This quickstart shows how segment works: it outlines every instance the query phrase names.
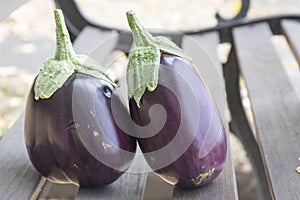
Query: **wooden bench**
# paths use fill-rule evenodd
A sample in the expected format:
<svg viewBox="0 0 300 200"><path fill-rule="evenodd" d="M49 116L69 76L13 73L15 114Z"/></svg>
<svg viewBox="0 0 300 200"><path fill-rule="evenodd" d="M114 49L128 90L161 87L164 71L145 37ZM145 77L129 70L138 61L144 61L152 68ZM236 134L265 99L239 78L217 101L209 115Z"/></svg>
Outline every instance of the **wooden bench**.
<svg viewBox="0 0 300 200"><path fill-rule="evenodd" d="M300 199L300 176L295 170L300 164L299 160L300 132L300 101L298 97L299 93L283 67L271 41L273 35L284 35L288 40L290 46L299 64L300 61L300 16L282 16L276 17L252 20L244 18L238 18L233 21L220 20L220 24L216 27L198 31L181 34L171 33L167 35L185 50L191 56L201 72L216 101L227 129L236 134L242 141L250 157L257 175L261 199ZM239 199L230 145L228 144L228 155L225 168L218 178L211 183L201 188L193 190L185 190L174 188L161 180L153 173L126 173L114 183L108 186L97 188L78 188L72 185L60 185L50 183L33 168L26 153L23 136L23 114L0 142L0 175L1 185L0 189L1 199L43 199L47 198L82 199L214 199ZM79 53L86 53L105 64L112 51L117 50L128 52L132 45L132 39L129 33L123 33L119 30L111 30L85 22L76 27L68 26L73 35L75 50ZM254 131L250 126L243 107L240 89L240 77L244 80L247 88L254 119ZM218 58L217 46L228 41L232 46L226 63L221 64ZM64 9L67 19L73 18L77 20L81 17L80 12L76 14L70 5L67 6L63 3L72 1L56 1L57 5ZM146 165L140 153L134 163L134 167L142 167ZM231 115L224 115L227 111ZM71 2L71 6L77 6Z"/></svg>

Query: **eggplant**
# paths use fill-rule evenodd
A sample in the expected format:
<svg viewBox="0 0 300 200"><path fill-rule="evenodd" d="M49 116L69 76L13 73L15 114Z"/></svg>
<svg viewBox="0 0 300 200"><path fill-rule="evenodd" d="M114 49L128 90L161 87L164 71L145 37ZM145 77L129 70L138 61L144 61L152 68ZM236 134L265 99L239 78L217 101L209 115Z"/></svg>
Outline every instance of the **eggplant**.
<svg viewBox="0 0 300 200"><path fill-rule="evenodd" d="M171 184L175 185L182 188L196 188L204 185L214 180L221 172L226 161L227 143L226 134L223 123L218 110L207 86L188 55L168 39L160 36L155 37L145 30L132 11L128 11L127 16L136 46L130 53L127 69L127 78L130 113L133 120L139 127L135 132L138 143L149 166L163 179Z"/></svg>
<svg viewBox="0 0 300 200"><path fill-rule="evenodd" d="M82 186L97 186L109 184L113 182L121 176L129 167L135 154L136 146L136 142L134 138L123 131L116 124L112 110L112 108L119 118L130 118L129 113L127 109L120 99L115 88L116 84L106 75L100 70L100 66L97 62L86 56L82 55L76 55L73 50L69 35L65 25L64 19L61 10L56 9L54 12L56 24L56 35L57 45L55 57L46 61L35 79L31 89L27 98L24 129L26 146L29 157L33 165L40 173L51 181L58 183L73 183ZM122 124L128 126L126 130L130 130L131 124Z"/></svg>

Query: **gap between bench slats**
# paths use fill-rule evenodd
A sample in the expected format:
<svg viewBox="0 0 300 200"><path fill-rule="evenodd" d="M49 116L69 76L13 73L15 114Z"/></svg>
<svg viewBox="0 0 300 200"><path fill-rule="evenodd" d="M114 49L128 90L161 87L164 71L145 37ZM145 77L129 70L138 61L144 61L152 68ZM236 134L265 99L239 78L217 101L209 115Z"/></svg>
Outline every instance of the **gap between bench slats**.
<svg viewBox="0 0 300 200"><path fill-rule="evenodd" d="M263 157L269 181L269 186L273 192L273 198L278 199L300 199L299 180L298 174L296 174L295 169L299 164L298 158L299 154L300 138L299 134L300 128L300 104L294 92L287 75L280 62L272 45L271 40L272 32L266 23L262 23L256 25L237 28L233 30L234 41L240 66L241 72L245 80L248 89L254 115L257 132L257 139L260 150Z"/></svg>

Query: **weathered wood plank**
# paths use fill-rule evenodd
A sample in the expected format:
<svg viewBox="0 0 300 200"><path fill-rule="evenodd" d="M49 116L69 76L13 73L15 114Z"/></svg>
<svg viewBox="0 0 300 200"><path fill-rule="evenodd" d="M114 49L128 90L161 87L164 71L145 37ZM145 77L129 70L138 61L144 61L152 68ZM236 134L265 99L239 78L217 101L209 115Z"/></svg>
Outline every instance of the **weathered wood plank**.
<svg viewBox="0 0 300 200"><path fill-rule="evenodd" d="M142 198L142 187L144 180L145 176L141 176L141 174L135 173L137 174L131 173L125 173L122 177L115 182L110 185L102 187L96 188L82 188L80 189L78 194L76 197L76 199L88 200L97 199L109 200L113 199L132 200L138 200Z"/></svg>
<svg viewBox="0 0 300 200"><path fill-rule="evenodd" d="M102 65L105 64L106 59L111 52L116 48L119 37L116 31L110 31L104 32L97 28L96 28L88 26L83 29L74 42L74 50L79 54L85 54L100 62ZM107 66L103 66L104 68Z"/></svg>
<svg viewBox="0 0 300 200"><path fill-rule="evenodd" d="M274 199L300 199L300 193L299 186L300 182L299 175L295 172L295 168L299 165L298 156L299 158L300 134L300 126L299 122L300 114L300 104L284 70L277 56L270 39L272 35L271 31L267 24L262 23L256 25L237 28L233 29L234 41L240 65L241 72L245 80L248 89L254 115L257 134L257 140L263 159L267 173L270 187Z"/></svg>
<svg viewBox="0 0 300 200"><path fill-rule="evenodd" d="M149 169L141 153L140 147L137 150L137 154L134 159L133 163L129 170L113 183L107 186L95 188L80 188L78 193L75 199L80 199L84 200L86 199L90 200L95 199L108 199L106 200L114 199L133 200L137 199L142 199L144 185L145 185L147 172Z"/></svg>
<svg viewBox="0 0 300 200"><path fill-rule="evenodd" d="M282 20L281 22L281 26L286 36L288 42L293 52L298 63L300 63L300 40L299 36L300 30L300 23L299 21L291 20Z"/></svg>
<svg viewBox="0 0 300 200"><path fill-rule="evenodd" d="M17 121L0 142L0 175L1 185L0 189L1 199L46 199L53 198L57 199L69 197L74 198L77 191L77 187L72 185L61 185L52 183L46 180L46 178L42 177L38 171L34 168L30 161L25 147L23 127L24 127L24 115L22 114Z"/></svg>
<svg viewBox="0 0 300 200"><path fill-rule="evenodd" d="M77 185L73 184L56 184L46 180L47 179L43 177L42 180L43 178L45 182L42 188L39 190L36 189L35 191L38 195L37 198L31 198L34 199L74 199L76 195L79 188Z"/></svg>
<svg viewBox="0 0 300 200"><path fill-rule="evenodd" d="M144 188L143 193L143 200L147 200L160 199L169 200L173 199L173 194L174 186L166 182L162 179L154 172L149 172L146 177L145 180Z"/></svg>
<svg viewBox="0 0 300 200"><path fill-rule="evenodd" d="M31 197L32 193L38 184L40 180L40 175L33 167L30 162L27 154L24 140L23 123L23 114L0 142L0 179L1 185L0 189L1 199L28 199Z"/></svg>
<svg viewBox="0 0 300 200"><path fill-rule="evenodd" d="M213 98L214 98L219 110L223 120L224 122L226 117L225 114L225 110L227 105L226 101L225 84L224 86L223 71L222 66L218 60L217 49L219 42L219 36L217 32L214 32L206 34L200 35L187 36L183 38L182 43L182 47L192 58L195 65L205 81L212 94Z"/></svg>
<svg viewBox="0 0 300 200"><path fill-rule="evenodd" d="M298 63L298 66L300 63L300 40L299 36L300 32L300 22L295 20L282 20L281 22L281 26L284 33L291 49L295 58ZM300 81L300 74L299 67L294 66L296 67L289 67L286 69L292 85L299 99L300 99L300 87L299 89Z"/></svg>
<svg viewBox="0 0 300 200"><path fill-rule="evenodd" d="M242 103L240 87L239 85L240 81L240 72L239 72L237 56L235 50L236 49L232 49L229 54L227 63L223 66L224 72L224 76L226 83L226 89L228 105L230 112L231 119L230 122L230 128L233 133L238 136L242 143L243 143L251 162L253 165L253 170L256 176L257 188L257 195L259 199L271 199L271 194L268 187L268 182L266 176L262 159L256 139L250 126L249 121L246 116L246 113Z"/></svg>
<svg viewBox="0 0 300 200"><path fill-rule="evenodd" d="M218 62L217 51L217 46L219 43L219 39L218 34L216 32L197 36L187 37L183 38L183 43L182 45L184 49L193 59L194 63L202 75L206 82L213 96L224 121L225 121L225 126L228 134L228 120L225 115L226 103L226 98L224 93L225 89L222 73L222 65ZM193 190L183 190L176 188L174 192L174 199L238 199L236 180L229 144L228 145L227 160L223 172L211 183L201 188Z"/></svg>

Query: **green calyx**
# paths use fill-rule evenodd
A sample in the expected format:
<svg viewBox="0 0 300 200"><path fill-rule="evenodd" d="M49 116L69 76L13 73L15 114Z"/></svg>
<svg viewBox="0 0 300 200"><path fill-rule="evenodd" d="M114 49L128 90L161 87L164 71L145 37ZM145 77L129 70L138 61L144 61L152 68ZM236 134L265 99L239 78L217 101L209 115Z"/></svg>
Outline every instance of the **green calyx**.
<svg viewBox="0 0 300 200"><path fill-rule="evenodd" d="M157 86L158 82L158 75L160 63L160 58L162 53L170 54L184 58L191 61L191 58L181 49L169 39L161 36L155 37L151 35L148 31L146 31L132 11L127 11L126 13L128 22L133 35L136 47L129 55L129 60L127 68L127 75L128 93L129 97L133 97L139 106L140 101L146 89L151 92L155 90Z"/></svg>
<svg viewBox="0 0 300 200"><path fill-rule="evenodd" d="M102 79L106 81L116 87L116 85L106 74L101 71L101 65L96 61L85 55L76 55L73 49L69 34L67 29L65 23L62 11L59 9L55 9L54 13L56 25L56 52L54 58L49 59L45 61L37 76L34 86L35 98L36 100L41 99L47 99L51 97L58 89L62 87L69 77L76 72L78 72L93 76Z"/></svg>
<svg viewBox="0 0 300 200"><path fill-rule="evenodd" d="M131 98L132 95L139 106L140 100L147 87L148 91L153 91L156 89L158 80L158 72L160 60L160 53L159 49L155 47L150 46L148 47L138 47L133 50L130 54L127 70L127 77L128 94Z"/></svg>

